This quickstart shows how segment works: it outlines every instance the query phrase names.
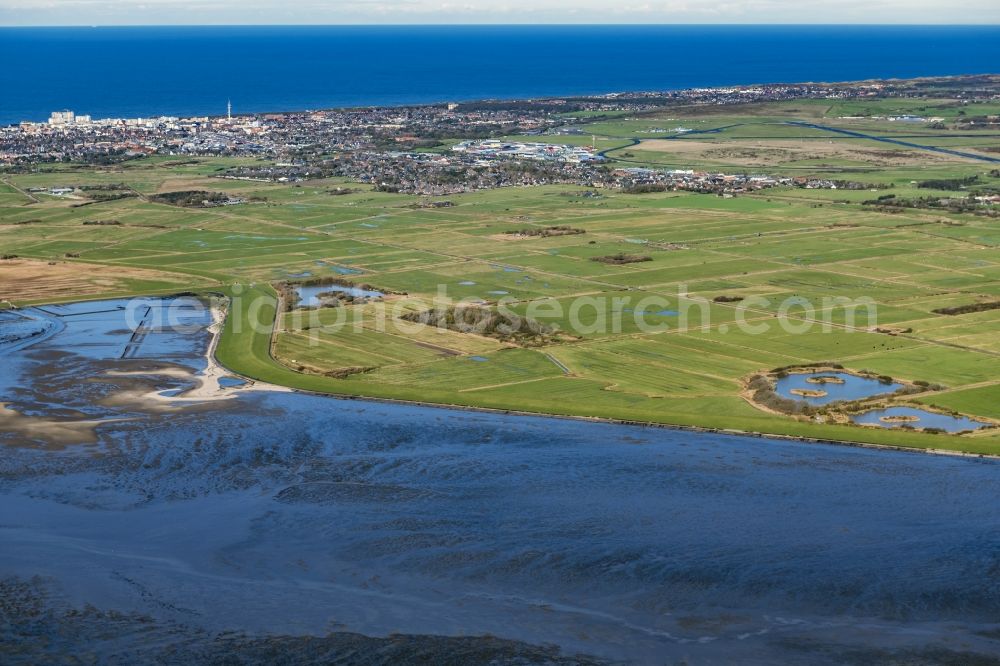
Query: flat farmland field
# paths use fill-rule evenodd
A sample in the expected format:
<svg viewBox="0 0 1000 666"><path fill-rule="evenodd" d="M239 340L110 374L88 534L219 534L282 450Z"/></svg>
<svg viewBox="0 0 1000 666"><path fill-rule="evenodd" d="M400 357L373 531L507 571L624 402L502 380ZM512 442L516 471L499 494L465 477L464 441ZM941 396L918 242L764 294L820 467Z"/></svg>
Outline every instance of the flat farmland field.
<svg viewBox="0 0 1000 666"><path fill-rule="evenodd" d="M245 160L141 158L108 168L56 163L2 174L0 199L0 307L190 290L267 303L251 313L234 307L219 346L219 360L241 375L292 387L339 394L982 453L1000 453L1000 428L957 435L857 426L821 415L791 415L760 408L748 395L748 378L791 365L835 364L923 387L893 400L968 415L990 426L1000 425L1000 307L1000 222L995 214L913 207L896 211L871 203L878 197L965 197L966 192L917 186L919 182L973 179L982 187L1000 189L997 169L970 159L788 123L805 122L887 137L901 136L900 126L879 118L894 112L955 117L947 103L805 101L722 110L710 116L680 109L666 117L579 119L584 141L608 150L610 168L658 165L837 179L871 184L860 190L777 187L731 197L676 191L639 194L575 185L512 187L447 195L448 207L427 208L428 197L382 192L341 178L277 184L228 180L214 175ZM309 309L276 288L309 280L361 286L384 297ZM190 190L220 192L246 200L238 205L191 209L165 203L155 195ZM905 134L924 146L984 149L997 144L917 126ZM88 198L86 186L127 186L127 196L108 201ZM488 316L521 322L510 330L489 323ZM49 196L44 190L75 187L71 196ZM259 317L255 330L233 324ZM570 142L555 134L530 140ZM469 311L480 319L462 324ZM330 194L343 185L354 192Z"/></svg>

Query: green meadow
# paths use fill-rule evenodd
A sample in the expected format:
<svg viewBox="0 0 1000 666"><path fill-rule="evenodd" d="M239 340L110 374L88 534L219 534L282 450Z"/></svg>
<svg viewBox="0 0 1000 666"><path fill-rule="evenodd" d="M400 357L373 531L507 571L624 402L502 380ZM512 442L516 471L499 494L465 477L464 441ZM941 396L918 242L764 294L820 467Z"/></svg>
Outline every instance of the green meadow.
<svg viewBox="0 0 1000 666"><path fill-rule="evenodd" d="M450 195L448 208L415 208L421 197L374 192L364 185L348 196L327 193L344 180L275 184L219 179L219 170L253 160L157 158L110 167L47 164L29 173L5 173L0 186L0 254L18 257L0 262L0 297L18 305L133 293L167 293L185 288L228 293L234 299L216 355L223 365L246 377L305 390L359 396L983 453L1000 453L1000 428L956 436L815 422L763 411L744 399L744 379L758 371L823 361L941 387L905 399L1000 423L1000 309L948 316L937 309L1000 299L1000 222L991 217L927 210L881 213L861 205L873 192L776 188L734 198L676 192L635 195L597 189L594 197L579 197L580 185L523 187ZM964 196L964 192L917 189L920 180L977 176L983 184L1000 187L988 164L821 132L784 123L792 119L860 127L887 137L901 128L876 116L906 113L955 118L950 101L870 101L799 101L712 113L683 110L657 117L614 117L580 125L587 137L531 137L554 142L597 140L598 148L614 148L637 138L639 144L610 151L613 166L659 165L836 178L891 186L896 196ZM557 333L528 345L477 333L416 326L400 317L430 308L446 298L535 319ZM280 312L274 282L335 276L391 293L382 302ZM258 201L224 208L188 209L152 202L147 195L186 188L226 192ZM23 194L29 188L124 183L141 196L107 202ZM978 142L919 125L906 131L923 133L927 144L979 149L999 144L992 136ZM575 235L514 237L504 232L560 225L584 231ZM37 268L32 291L15 282L14 262ZM77 269L82 280L45 282L47 267ZM728 128L710 134L677 136L650 132L680 126L692 129ZM105 271L125 276L114 286L82 279ZM597 260L617 255L641 255L645 260L618 265ZM84 224L96 220L117 220L115 225Z"/></svg>

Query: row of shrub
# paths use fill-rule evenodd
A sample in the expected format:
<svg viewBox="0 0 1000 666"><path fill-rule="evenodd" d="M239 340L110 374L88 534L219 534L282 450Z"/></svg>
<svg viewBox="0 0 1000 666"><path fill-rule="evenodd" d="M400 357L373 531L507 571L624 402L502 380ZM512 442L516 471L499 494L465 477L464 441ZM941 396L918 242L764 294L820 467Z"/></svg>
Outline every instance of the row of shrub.
<svg viewBox="0 0 1000 666"><path fill-rule="evenodd" d="M508 235L538 237L547 237L584 234L585 230L564 225L559 225L542 228L529 228L505 231L504 234Z"/></svg>
<svg viewBox="0 0 1000 666"><path fill-rule="evenodd" d="M1000 309L1000 301L991 301L987 302L983 302L950 307L939 308L932 310L933 313L945 315L959 315Z"/></svg>
<svg viewBox="0 0 1000 666"><path fill-rule="evenodd" d="M614 265L621 265L634 263L649 262L654 259L648 255L635 255L623 253L616 253L618 254L604 256L592 257L591 260L597 262Z"/></svg>
<svg viewBox="0 0 1000 666"><path fill-rule="evenodd" d="M517 315L508 311L504 312L477 306L449 306L405 314L401 318L408 321L466 333L476 334L526 346L537 346L547 343L556 332L555 328L530 318Z"/></svg>
<svg viewBox="0 0 1000 666"><path fill-rule="evenodd" d="M229 195L219 192L214 192L198 190L184 191L170 192L152 195L149 199L154 202L185 207L204 207L206 203L219 203L228 200Z"/></svg>

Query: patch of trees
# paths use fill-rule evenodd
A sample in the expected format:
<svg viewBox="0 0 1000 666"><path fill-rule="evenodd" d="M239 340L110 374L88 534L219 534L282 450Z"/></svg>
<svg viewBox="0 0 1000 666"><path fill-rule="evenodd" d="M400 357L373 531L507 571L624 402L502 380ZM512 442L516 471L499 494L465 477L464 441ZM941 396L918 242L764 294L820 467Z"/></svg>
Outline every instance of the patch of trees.
<svg viewBox="0 0 1000 666"><path fill-rule="evenodd" d="M977 128L995 126L1000 124L1000 120L995 116L975 115L977 116L969 116L959 119L958 124L958 128L963 129Z"/></svg>
<svg viewBox="0 0 1000 666"><path fill-rule="evenodd" d="M939 179L931 179L918 182L916 187L924 189L932 189L952 191L957 191L974 184L978 182L978 176L973 175L965 178Z"/></svg>
<svg viewBox="0 0 1000 666"><path fill-rule="evenodd" d="M119 220L86 220L81 223L85 226L121 226L122 224Z"/></svg>
<svg viewBox="0 0 1000 666"><path fill-rule="evenodd" d="M164 193L152 195L150 199L155 202L184 207L206 207L212 204L219 204L230 199L227 194L219 192L213 192L198 190L182 191Z"/></svg>
<svg viewBox="0 0 1000 666"><path fill-rule="evenodd" d="M318 286L335 285L362 289L367 290L377 290L389 293L397 293L384 290L365 283L359 284L347 279L338 277L327 276L325 277L316 277L297 280L292 283L286 283L295 286Z"/></svg>
<svg viewBox="0 0 1000 666"><path fill-rule="evenodd" d="M664 192L668 190L668 185L661 183L651 183L647 184L635 184L621 189L622 193L627 194L640 194Z"/></svg>
<svg viewBox="0 0 1000 666"><path fill-rule="evenodd" d="M106 184L93 184L76 186L76 189L89 192L98 191L110 191L129 190L128 186L122 183L110 183Z"/></svg>
<svg viewBox="0 0 1000 666"><path fill-rule="evenodd" d="M98 202L106 202L128 198L133 198L138 195L123 183L107 183L103 184L89 184L76 186L76 189L86 193L89 198Z"/></svg>
<svg viewBox="0 0 1000 666"><path fill-rule="evenodd" d="M129 191L115 190L116 191L88 193L88 197L94 200L94 202L107 202L129 198L135 198L137 195L133 192Z"/></svg>
<svg viewBox="0 0 1000 666"><path fill-rule="evenodd" d="M940 391L945 389L945 386L937 383L932 383L925 380L915 380L911 383L917 388L912 392L929 391ZM953 415L959 415L957 411Z"/></svg>
<svg viewBox="0 0 1000 666"><path fill-rule="evenodd" d="M508 311L502 311L476 306L449 306L405 314L401 318L407 321L429 325L449 330L480 335L525 346L539 346L547 343L556 332L555 328L530 318L521 316Z"/></svg>
<svg viewBox="0 0 1000 666"><path fill-rule="evenodd" d="M844 190L871 190L890 189L895 187L894 183L867 183L855 181L841 180L832 180L831 182L835 185L837 189Z"/></svg>
<svg viewBox="0 0 1000 666"><path fill-rule="evenodd" d="M547 237L586 234L585 230L564 225L559 225L542 228L529 228L517 230L511 230L502 232L507 235L535 237Z"/></svg>
<svg viewBox="0 0 1000 666"><path fill-rule="evenodd" d="M325 292L320 292L316 294L316 298L322 303L322 307L339 307L342 305L360 304L369 302L374 297L342 291L333 290Z"/></svg>
<svg viewBox="0 0 1000 666"><path fill-rule="evenodd" d="M326 371L302 364L297 364L289 366L298 372L325 376L333 378L342 379L353 375L367 373L376 369L376 366L354 366L338 368Z"/></svg>
<svg viewBox="0 0 1000 666"><path fill-rule="evenodd" d="M622 253L617 254L597 257L592 257L591 260L597 262L614 265L622 265L634 263L649 262L654 259L648 255L637 255Z"/></svg>
<svg viewBox="0 0 1000 666"><path fill-rule="evenodd" d="M870 206L872 210L887 213L897 213L907 208L933 210L938 210L958 214L969 214L994 218L1000 216L1000 212L977 201L973 195L966 197L949 197L931 196L908 199L898 197L873 199L864 201L863 205Z"/></svg>
<svg viewBox="0 0 1000 666"><path fill-rule="evenodd" d="M826 361L820 361L812 364L796 364L778 367L771 370L772 374L779 378L786 377L790 371L797 370L807 370L819 368L827 368L840 370L845 369L843 365L838 363Z"/></svg>
<svg viewBox="0 0 1000 666"><path fill-rule="evenodd" d="M371 372L377 368L374 366L353 366L351 367L338 368L322 373L326 376L341 379L349 376Z"/></svg>
<svg viewBox="0 0 1000 666"><path fill-rule="evenodd" d="M2 254L4 255L0 255L0 260L10 260L17 259L19 255L13 254Z"/></svg>
<svg viewBox="0 0 1000 666"><path fill-rule="evenodd" d="M415 209L434 209L452 207L455 205L452 201L446 200L439 200L441 201L419 202L407 205L407 207Z"/></svg>
<svg viewBox="0 0 1000 666"><path fill-rule="evenodd" d="M952 316L1000 309L1000 301L990 301L950 307L939 308L932 310L932 313Z"/></svg>
<svg viewBox="0 0 1000 666"><path fill-rule="evenodd" d="M719 303L732 303L744 301L744 297L735 295L720 295L715 297L714 297L713 301Z"/></svg>
<svg viewBox="0 0 1000 666"><path fill-rule="evenodd" d="M109 166L144 157L143 153L131 153L123 148L111 148L102 153L88 153L78 156L65 155L62 160L64 162L79 161L85 164L100 166Z"/></svg>

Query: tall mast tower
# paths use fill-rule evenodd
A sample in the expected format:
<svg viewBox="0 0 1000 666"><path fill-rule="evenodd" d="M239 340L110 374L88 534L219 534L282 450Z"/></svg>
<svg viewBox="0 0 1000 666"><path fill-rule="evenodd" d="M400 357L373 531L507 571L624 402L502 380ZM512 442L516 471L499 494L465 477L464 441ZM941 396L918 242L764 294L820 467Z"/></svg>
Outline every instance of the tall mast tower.
<svg viewBox="0 0 1000 666"><path fill-rule="evenodd" d="M231 100L227 100L227 119L231 121L232 119L232 109Z"/></svg>

